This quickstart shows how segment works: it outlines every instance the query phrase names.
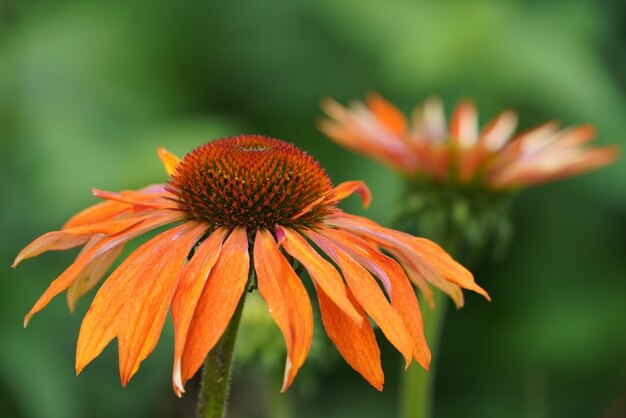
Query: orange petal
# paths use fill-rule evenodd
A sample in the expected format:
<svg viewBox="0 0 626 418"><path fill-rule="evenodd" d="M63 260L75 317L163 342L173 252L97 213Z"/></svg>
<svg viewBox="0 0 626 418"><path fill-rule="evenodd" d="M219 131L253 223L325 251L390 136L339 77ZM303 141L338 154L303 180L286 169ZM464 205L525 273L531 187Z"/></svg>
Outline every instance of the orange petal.
<svg viewBox="0 0 626 418"><path fill-rule="evenodd" d="M377 94L370 94L367 98L367 104L369 108L384 125L394 133L398 135L402 135L406 134L407 128L407 122L405 117L402 112L389 102Z"/></svg>
<svg viewBox="0 0 626 418"><path fill-rule="evenodd" d="M504 111L486 125L482 132L480 141L486 149L492 152L496 152L501 149L511 138L517 126L517 115L512 111Z"/></svg>
<svg viewBox="0 0 626 418"><path fill-rule="evenodd" d="M313 321L311 304L307 293L299 278L280 251L271 233L263 228L257 231L254 247L254 264L258 279L259 290L268 305L270 313L282 332L287 348L287 357L283 385L281 391L285 391L291 384L299 369L305 361L311 346L313 330Z"/></svg>
<svg viewBox="0 0 626 418"><path fill-rule="evenodd" d="M85 267L74 281L68 288L66 294L68 306L71 312L74 311L77 301L97 284L107 272L111 266L123 251L124 245L120 245L110 249L92 261ZM97 236L92 238L83 248L77 258L89 251L97 243L104 237Z"/></svg>
<svg viewBox="0 0 626 418"><path fill-rule="evenodd" d="M407 262L413 263L414 268L428 280L433 282L437 279L432 277L438 275L443 279L462 287L477 292L490 300L488 293L475 283L472 273L456 261L440 247L431 241L423 238L418 238L402 232L385 228L368 219L344 213L328 221L332 224L349 230L374 241L380 245L401 254Z"/></svg>
<svg viewBox="0 0 626 418"><path fill-rule="evenodd" d="M375 388L381 391L384 381L380 358L380 351L376 341L374 333L370 324L366 319L362 308L358 307L362 319L360 327L351 318L347 317L343 310L338 307L320 287L316 285L321 314L322 322L329 337L333 342L344 359ZM348 298L354 299L348 289ZM355 306L358 306L355 300Z"/></svg>
<svg viewBox="0 0 626 418"><path fill-rule="evenodd" d="M439 274L430 272L431 269L421 270L416 269L415 263L406 258L403 253L390 249L386 250L402 265L411 281L423 294L428 304L430 309L434 309L435 305L432 290L428 287L428 282L449 296L454 301L457 310L464 306L464 296L461 287L442 278Z"/></svg>
<svg viewBox="0 0 626 418"><path fill-rule="evenodd" d="M141 269L138 276L127 275L130 282L136 281L136 285L128 300L132 303L127 307L134 310L130 323L121 323L118 335L118 344L120 359L120 374L123 387L138 370L140 364L154 349L160 336L164 322L180 277L180 273L190 251L206 231L206 225L189 222L174 229L180 228L181 232L168 243L164 243L161 248L153 252L154 265L147 269L143 270L143 276L154 277L153 283L142 278Z"/></svg>
<svg viewBox="0 0 626 418"><path fill-rule="evenodd" d="M113 248L118 246L141 234L169 223L179 220L183 216L177 212L166 212L156 214L142 222L138 223L119 233L102 239L90 250L83 255L79 257L56 279L52 282L44 293L35 304L24 320L24 326L26 326L33 315L45 307L53 297L69 287L87 265Z"/></svg>
<svg viewBox="0 0 626 418"><path fill-rule="evenodd" d="M24 248L17 256L11 267L16 267L22 260L34 257L51 250L65 250L84 244L93 236L99 234L112 235L120 232L146 219L148 216L142 216L113 221L68 228L58 231L49 232L36 239Z"/></svg>
<svg viewBox="0 0 626 418"><path fill-rule="evenodd" d="M162 147L158 147L157 153L163 164L167 174L171 176L180 162L180 159L175 155Z"/></svg>
<svg viewBox="0 0 626 418"><path fill-rule="evenodd" d="M450 135L453 142L463 148L467 148L471 147L475 144L478 137L478 117L476 108L474 103L467 100L463 100L455 108L451 117L450 124Z"/></svg>
<svg viewBox="0 0 626 418"><path fill-rule="evenodd" d="M63 227L64 229L76 226L81 226L94 223L98 223L112 220L128 213L134 213L138 212L137 208L132 206L131 204L114 201L105 201L89 207L81 211L68 220ZM150 185L136 192L147 195L163 195L165 192L163 185Z"/></svg>
<svg viewBox="0 0 626 418"><path fill-rule="evenodd" d="M326 228L320 233L332 240L359 263L383 282L388 284L386 288L391 301L391 305L400 317L410 338L414 357L424 368L428 369L430 363L431 355L425 340L421 315L417 299L409 281L400 265L394 260L382 254L363 239L345 231Z"/></svg>
<svg viewBox="0 0 626 418"><path fill-rule="evenodd" d="M352 294L358 303L379 326L387 338L398 350L404 356L407 366L412 361L412 346L406 330L399 316L389 303L375 280L368 271L331 241L318 233L310 231L306 234L339 266Z"/></svg>
<svg viewBox="0 0 626 418"><path fill-rule="evenodd" d="M364 182L360 181L348 181L340 184L334 188L335 195L335 199L339 201L343 200L351 195L356 192L360 195L362 202L363 207L365 208L369 207L372 199L372 195L370 190Z"/></svg>
<svg viewBox="0 0 626 418"><path fill-rule="evenodd" d="M103 191L93 187L92 194L96 197L106 199L141 207L159 209L171 209L178 208L174 202L167 199L168 194L165 192L161 195L154 195L133 191L126 191L118 193L117 192Z"/></svg>
<svg viewBox="0 0 626 418"><path fill-rule="evenodd" d="M223 228L218 228L198 247L189 263L185 267L182 272L180 281L173 299L171 309L175 335L175 348L173 378L174 389L178 396L182 395L183 391L181 361L190 323L209 274L217 261L221 252L222 244L227 231Z"/></svg>
<svg viewBox="0 0 626 418"><path fill-rule="evenodd" d="M334 266L320 256L306 241L300 234L286 227L281 228L284 232L286 239L281 243L286 252L299 261L306 269L313 280L333 302L338 307L343 310L347 317L358 324L363 319L347 297L345 284Z"/></svg>
<svg viewBox="0 0 626 418"><path fill-rule="evenodd" d="M112 201L105 201L89 207L81 211L68 220L63 226L63 229L107 221L112 220L121 215L132 211L132 206L123 203Z"/></svg>
<svg viewBox="0 0 626 418"><path fill-rule="evenodd" d="M222 250L222 243L227 232L224 228L218 228L198 247L193 257L185 267L181 274L181 278L172 301L172 319L174 323L174 367L172 375L172 382L176 393L179 397L184 392L181 363L190 323L201 295L212 268L217 261Z"/></svg>
<svg viewBox="0 0 626 418"><path fill-rule="evenodd" d="M181 361L181 388L193 376L200 367L209 352L219 340L227 327L235 311L247 284L250 263L248 248L248 240L246 230L242 228L235 228L223 244L217 261L211 270L196 305L183 307L186 315L192 315L188 328ZM200 281L203 277L194 277Z"/></svg>
<svg viewBox="0 0 626 418"><path fill-rule="evenodd" d="M124 387L137 370L141 361L145 359L154 348L157 342L180 275L180 271L191 249L206 230L205 225L189 222L164 232L149 240L128 256L104 283L98 292L82 323L77 345L76 370L78 374L114 337L118 337L118 345L121 383Z"/></svg>

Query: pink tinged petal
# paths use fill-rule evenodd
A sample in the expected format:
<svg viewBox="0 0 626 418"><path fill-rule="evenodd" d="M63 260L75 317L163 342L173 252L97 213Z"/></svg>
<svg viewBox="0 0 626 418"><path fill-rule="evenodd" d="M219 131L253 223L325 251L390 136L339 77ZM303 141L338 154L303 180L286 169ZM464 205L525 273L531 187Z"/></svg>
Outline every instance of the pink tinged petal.
<svg viewBox="0 0 626 418"><path fill-rule="evenodd" d="M365 218L346 214L331 219L329 223L352 231L373 240L382 246L399 253L409 262L413 264L414 268L422 274L435 273L445 280L464 288L475 291L490 300L488 293L474 282L473 275L464 267L453 259L440 247L432 241L422 238L418 238L402 232L385 228Z"/></svg>
<svg viewBox="0 0 626 418"><path fill-rule="evenodd" d="M372 195L370 190L364 182L360 181L348 181L340 184L334 188L335 199L339 201L344 200L355 192L359 194L361 198L363 207L365 208L369 207L372 199Z"/></svg>
<svg viewBox="0 0 626 418"><path fill-rule="evenodd" d="M158 147L157 153L163 164L167 174L171 176L180 162L180 159L175 155L162 147Z"/></svg>
<svg viewBox="0 0 626 418"><path fill-rule="evenodd" d="M321 121L318 125L321 130L334 141L345 147L387 163L403 171L412 172L415 167L415 160L410 151L405 133L401 135L394 132L390 127L385 125L383 120L360 102L353 104L349 110L331 100L327 100L322 103L323 110L333 119Z"/></svg>
<svg viewBox="0 0 626 418"><path fill-rule="evenodd" d="M563 131L561 136L558 141L559 147L570 148L579 147L592 141L596 135L596 131L593 125L587 124L571 128Z"/></svg>
<svg viewBox="0 0 626 418"><path fill-rule="evenodd" d="M134 225L127 229L114 235L108 236L102 239L83 255L79 257L56 279L50 284L48 288L35 304L24 320L24 326L26 327L31 317L46 306L52 298L70 286L83 270L86 267L94 260L116 247L124 243L137 236L159 227L176 221L182 219L183 214L175 212L168 212L164 213L158 213L143 221Z"/></svg>
<svg viewBox="0 0 626 418"><path fill-rule="evenodd" d="M403 355L408 366L412 358L412 348L410 339L400 317L389 303L382 291L370 273L355 260L338 246L322 235L308 230L307 234L340 268L349 288L349 292L353 295L357 302L378 325L387 338L398 350Z"/></svg>
<svg viewBox="0 0 626 418"><path fill-rule="evenodd" d="M406 119L402 113L394 106L389 102L377 94L370 94L367 99L367 104L369 108L383 125L395 134L401 136L406 134L407 128L407 124Z"/></svg>
<svg viewBox="0 0 626 418"><path fill-rule="evenodd" d="M223 241L228 231L223 228L218 228L198 247L192 258L182 271L180 281L172 301L171 309L175 335L175 347L173 377L173 384L176 395L181 396L184 392L184 385L182 381L182 358L190 324L206 282L212 269L220 256Z"/></svg>
<svg viewBox="0 0 626 418"><path fill-rule="evenodd" d="M347 363L366 379L373 386L381 392L384 381L384 377L381 365L380 353L372 327L366 319L362 308L357 308L362 318L361 325L357 325L352 319L346 316L345 312L335 305L325 292L316 285L317 294L320 307L322 321L327 334ZM354 300L349 290L348 297ZM354 304L358 306L355 299Z"/></svg>
<svg viewBox="0 0 626 418"><path fill-rule="evenodd" d="M189 317L187 332L180 362L180 387L174 391L179 392L188 380L197 372L208 354L218 342L230 322L248 283L250 263L247 234L245 229L237 227L230 234L221 247L219 257L210 271L200 295L195 305L176 307L175 310L182 310L186 312L175 315L181 318L177 325L178 334L185 333L186 317ZM223 237L221 231L218 236L213 238L216 242L210 244L214 248ZM181 342L183 335L178 335L177 339ZM178 379L175 370L173 378ZM203 278L195 276L196 281Z"/></svg>
<svg viewBox="0 0 626 418"><path fill-rule="evenodd" d="M422 106L418 106L414 109L412 117L414 126L413 135L419 138L425 138L432 142L439 142L443 141L447 138L446 119L442 100L439 97L433 96L426 99Z"/></svg>
<svg viewBox="0 0 626 418"><path fill-rule="evenodd" d="M123 244L110 249L89 263L80 273L71 285L67 288L66 296L69 309L72 313L79 299L95 286L104 276L121 253L124 247ZM90 239L77 258L88 252L98 242L104 237L97 236Z"/></svg>
<svg viewBox="0 0 626 418"><path fill-rule="evenodd" d="M145 220L149 216L141 216L119 220L73 227L47 233L36 239L23 249L17 256L11 267L16 267L22 260L34 257L51 250L64 250L76 247L85 244L92 237L99 234L112 235L116 234L124 230Z"/></svg>
<svg viewBox="0 0 626 418"><path fill-rule="evenodd" d="M478 138L478 117L476 108L474 103L467 100L463 100L455 108L451 117L450 124L450 134L452 141L462 148L469 148L475 145Z"/></svg>
<svg viewBox="0 0 626 418"><path fill-rule="evenodd" d="M362 321L362 317L347 297L346 288L342 278L333 265L320 256L306 241L300 234L289 228L284 227L283 230L286 238L282 244L285 251L301 263L306 269L313 280L333 302L339 308L345 313L345 316L358 324Z"/></svg>
<svg viewBox="0 0 626 418"><path fill-rule="evenodd" d="M287 348L287 357L283 385L281 391L285 391L289 387L306 358L310 349L313 331L313 321L311 305L308 295L299 278L280 251L271 233L263 228L257 231L254 247L254 264L258 279L258 287L269 308L270 313L283 334Z"/></svg>
<svg viewBox="0 0 626 418"><path fill-rule="evenodd" d="M444 279L435 271L430 266L425 263L421 265L412 261L405 257L404 253L388 249L389 253L400 262L412 283L421 291L431 310L435 307L432 290L428 287L428 282L449 296L454 302L457 309L464 307L464 296L461 287Z"/></svg>
<svg viewBox="0 0 626 418"><path fill-rule="evenodd" d="M394 260L384 255L374 248L365 240L355 235L345 231L326 228L319 232L333 241L360 264L377 277L384 283L388 283L387 293L391 300L391 305L400 317L407 332L411 342L413 356L424 368L428 369L431 359L431 355L425 340L421 315L418 301L408 279L400 265Z"/></svg>
<svg viewBox="0 0 626 418"><path fill-rule="evenodd" d="M99 355L104 348L114 337L118 337L118 345L121 383L125 386L138 369L140 363L152 352L159 338L168 309L180 276L180 272L191 249L206 230L206 225L188 222L158 235L142 245L127 257L104 283L98 292L82 323L77 345L76 366L77 375L94 358Z"/></svg>
<svg viewBox="0 0 626 418"><path fill-rule="evenodd" d="M517 126L518 120L516 113L512 111L504 111L486 125L481 134L481 143L489 152L495 152L501 149L511 138Z"/></svg>

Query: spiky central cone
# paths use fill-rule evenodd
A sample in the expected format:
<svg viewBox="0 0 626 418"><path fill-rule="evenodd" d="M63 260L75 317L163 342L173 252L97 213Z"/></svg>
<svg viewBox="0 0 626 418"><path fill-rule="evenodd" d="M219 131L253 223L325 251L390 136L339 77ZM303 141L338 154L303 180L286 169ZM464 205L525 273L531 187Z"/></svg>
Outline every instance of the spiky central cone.
<svg viewBox="0 0 626 418"><path fill-rule="evenodd" d="M213 225L231 227L240 226L245 227L250 231L262 227L273 229L277 225L314 228L328 214L332 204L332 183L323 169L313 158L293 145L276 139L255 135L244 135L220 139L201 146L187 154L171 176L169 189L177 196L179 208L192 219Z"/></svg>

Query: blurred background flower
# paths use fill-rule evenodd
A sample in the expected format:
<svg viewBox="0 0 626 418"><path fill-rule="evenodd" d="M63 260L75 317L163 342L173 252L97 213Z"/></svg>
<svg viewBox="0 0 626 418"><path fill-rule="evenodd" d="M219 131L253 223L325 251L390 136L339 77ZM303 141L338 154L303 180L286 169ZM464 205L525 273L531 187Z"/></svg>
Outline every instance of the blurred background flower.
<svg viewBox="0 0 626 418"><path fill-rule="evenodd" d="M45 255L13 272L8 265L21 247L39 234L63 223L67 215L95 202L88 192L94 186L111 191L162 181L161 166L147 150L161 144L179 155L208 140L237 133L261 133L292 141L316 156L336 183L355 178L364 179L375 193L368 216L389 226L403 183L387 169L326 141L315 127L320 97L333 97L342 103L367 91L380 91L407 114L418 99L437 92L447 104L471 96L485 117L509 107L520 113L520 129L528 129L558 115L563 126L589 121L597 127L598 146L626 142L626 97L625 10L620 1L564 0L537 2L483 0L432 2L289 1L216 3L155 1L120 2L6 0L0 6L0 172L2 178L0 265L0 405L5 416L49 418L193 416L194 397L176 399L169 388L170 372L159 365L172 360L171 325L139 375L123 390L111 368L117 354L114 345L77 379L72 372L76 336L91 295L80 301L70 318L63 300L52 302L47 313L22 330L22 318L52 276L61 272L76 254ZM496 264L483 271L479 280L495 300L489 305L470 293L462 315L449 316L440 359L435 400L438 417L620 417L626 415L626 303L626 230L626 164L623 159L612 166L579 178L533 188L517 199L514 215L517 235L506 264ZM301 417L392 416L396 411L397 391L392 347L380 338L387 385L379 394L342 362L319 372L320 383L313 392L295 384L288 394ZM244 407L257 401L246 379L240 379L232 395L232 417L265 417L264 408ZM356 198L343 207L361 214Z"/></svg>

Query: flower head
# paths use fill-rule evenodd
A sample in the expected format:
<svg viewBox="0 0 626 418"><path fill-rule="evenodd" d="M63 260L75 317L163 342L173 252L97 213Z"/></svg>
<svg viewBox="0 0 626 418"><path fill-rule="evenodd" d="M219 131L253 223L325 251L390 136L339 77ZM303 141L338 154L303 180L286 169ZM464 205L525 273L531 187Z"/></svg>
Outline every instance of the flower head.
<svg viewBox="0 0 626 418"><path fill-rule="evenodd" d="M223 334L245 291L253 268L260 293L285 339L287 354L283 390L287 389L307 357L312 340L313 316L309 296L293 267L294 259L304 266L313 280L325 330L347 362L375 387L381 390L383 381L379 350L367 316L371 317L406 360L407 367L414 358L427 369L431 357L424 338L418 302L408 280L437 282L461 299L461 287L489 296L473 281L473 276L433 242L383 227L368 219L343 213L336 204L356 191L367 206L371 193L361 181L346 182L334 187L322 167L309 155L284 141L253 135L220 139L194 149L181 160L163 149L158 152L170 177L168 185L153 185L137 191L107 192L94 190L95 196L106 200L77 213L61 229L39 237L19 253L14 264L47 251L84 246L73 263L50 285L25 318L25 325L31 316L46 306L53 297L66 290L70 308L104 277L128 240L165 225L170 227L136 249L105 279L82 322L77 346L76 369L78 373L102 351L114 337L118 339L121 382L124 386L155 347L170 308L175 326L175 350L173 370L174 391L179 395ZM380 252L383 248L396 259Z"/></svg>
<svg viewBox="0 0 626 418"><path fill-rule="evenodd" d="M511 111L504 111L479 130L476 106L470 101L461 101L454 110L447 127L442 101L436 97L431 97L415 108L410 124L397 108L378 95L372 94L367 99L366 104L356 102L348 109L331 100L324 101L323 108L330 118L321 122L321 128L329 137L345 147L370 156L394 167L410 176L424 176L438 182L475 185L494 190L512 189L572 176L610 163L616 159L618 154L616 147L594 148L585 146L595 135L593 127L586 125L560 130L557 122L550 122L513 137L517 122L517 115Z"/></svg>

